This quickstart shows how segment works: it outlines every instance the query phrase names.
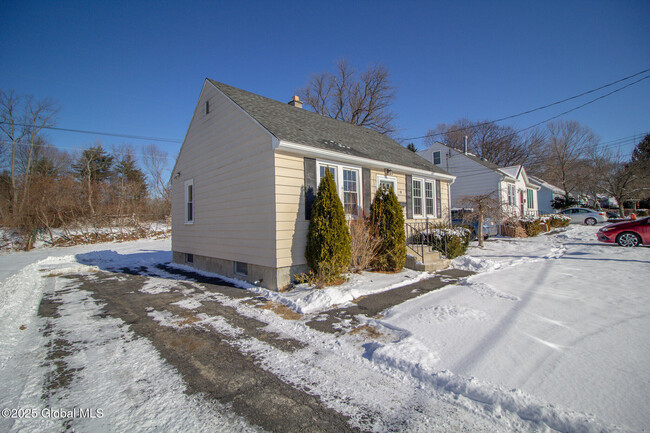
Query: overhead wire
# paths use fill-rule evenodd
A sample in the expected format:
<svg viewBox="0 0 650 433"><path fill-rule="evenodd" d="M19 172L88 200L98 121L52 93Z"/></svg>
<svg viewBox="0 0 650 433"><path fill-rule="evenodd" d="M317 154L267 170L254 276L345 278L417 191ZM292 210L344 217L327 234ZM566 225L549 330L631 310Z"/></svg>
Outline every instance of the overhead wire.
<svg viewBox="0 0 650 433"><path fill-rule="evenodd" d="M650 68L637 73L604 85L594 89L549 104L512 115L507 116L490 121L483 122L465 127L438 133L424 135L415 137L405 138L402 140L413 140L443 135L448 133L465 131L469 129L474 129L483 126L518 117L548 108L590 94L619 83L630 79L650 71ZM597 101L638 83L650 77L650 74L642 78L613 91L592 100L560 114L518 131L519 132L526 130L564 115Z"/></svg>

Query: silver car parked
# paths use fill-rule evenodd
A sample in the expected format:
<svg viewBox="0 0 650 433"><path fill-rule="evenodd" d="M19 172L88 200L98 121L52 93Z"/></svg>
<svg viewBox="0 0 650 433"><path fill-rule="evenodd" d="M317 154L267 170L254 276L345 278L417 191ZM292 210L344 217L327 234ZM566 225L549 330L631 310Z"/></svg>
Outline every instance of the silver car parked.
<svg viewBox="0 0 650 433"><path fill-rule="evenodd" d="M571 218L571 223L576 223L581 224L583 223L587 225L594 225L598 223L603 223L607 221L606 212L599 212L592 209L585 208L579 207L571 207L573 208L568 208L556 213L567 216Z"/></svg>

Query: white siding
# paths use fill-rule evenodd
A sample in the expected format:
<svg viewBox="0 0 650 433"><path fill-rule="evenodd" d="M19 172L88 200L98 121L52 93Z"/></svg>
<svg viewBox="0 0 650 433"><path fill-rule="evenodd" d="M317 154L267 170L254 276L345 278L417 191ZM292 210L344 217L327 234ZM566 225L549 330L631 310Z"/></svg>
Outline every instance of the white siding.
<svg viewBox="0 0 650 433"><path fill-rule="evenodd" d="M266 266L275 267L276 259L275 232L275 204L274 161L271 135L232 102L210 84L206 82L195 111L172 176L172 250L182 252ZM194 200L194 223L189 225L184 222L184 182L193 178ZM210 112L205 114L205 100L209 100Z"/></svg>
<svg viewBox="0 0 650 433"><path fill-rule="evenodd" d="M432 155L434 151L441 151L441 163L439 167L457 177L451 187L452 207L458 207L462 201L463 197L486 194L493 192L498 193L499 183L503 176L458 152L451 150L447 147L441 144L435 144L428 149L418 152L419 155L430 161L432 160ZM503 195L505 199L507 204L507 195Z"/></svg>

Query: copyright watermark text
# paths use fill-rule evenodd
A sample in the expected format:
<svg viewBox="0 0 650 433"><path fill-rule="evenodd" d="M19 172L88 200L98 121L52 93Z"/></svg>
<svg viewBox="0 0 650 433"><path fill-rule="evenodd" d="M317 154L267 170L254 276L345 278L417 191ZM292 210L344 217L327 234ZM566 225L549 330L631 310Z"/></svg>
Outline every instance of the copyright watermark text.
<svg viewBox="0 0 650 433"><path fill-rule="evenodd" d="M51 419L89 418L103 418L104 414L103 409L89 408L74 408L70 409L62 408L43 408L39 409L35 408L20 408L16 409L4 408L1 411L2 418L19 419L34 419L38 418Z"/></svg>

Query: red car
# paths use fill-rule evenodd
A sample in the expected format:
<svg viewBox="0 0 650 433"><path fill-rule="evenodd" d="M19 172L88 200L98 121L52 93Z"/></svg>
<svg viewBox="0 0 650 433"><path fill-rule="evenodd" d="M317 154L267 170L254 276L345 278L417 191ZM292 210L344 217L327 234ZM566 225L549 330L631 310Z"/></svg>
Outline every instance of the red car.
<svg viewBox="0 0 650 433"><path fill-rule="evenodd" d="M650 217L645 217L639 219L612 224L602 227L597 234L598 241L609 243L617 243L621 246L628 247L643 245L650 245Z"/></svg>

